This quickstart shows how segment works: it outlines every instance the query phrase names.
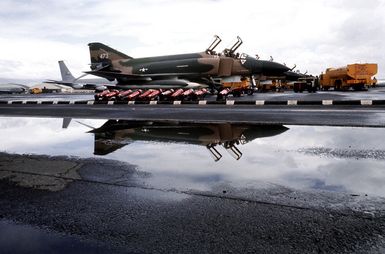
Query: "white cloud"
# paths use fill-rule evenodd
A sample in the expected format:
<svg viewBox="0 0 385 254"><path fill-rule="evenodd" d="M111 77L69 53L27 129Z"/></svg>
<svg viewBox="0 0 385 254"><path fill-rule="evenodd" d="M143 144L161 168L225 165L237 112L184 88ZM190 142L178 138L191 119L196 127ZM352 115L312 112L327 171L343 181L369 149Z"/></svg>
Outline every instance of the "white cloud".
<svg viewBox="0 0 385 254"><path fill-rule="evenodd" d="M78 72L88 70L88 53L87 42L100 41L135 57L191 52L205 50L214 34L220 35L224 40L220 47L230 46L239 34L245 42L240 50L252 54L257 53L266 59L272 54L276 61L284 62L290 66L296 64L301 70L316 74L331 66L343 65L354 62L379 62L380 76L385 77L384 45L385 7L383 1L372 0L363 2L343 0L289 1L280 0L262 1L245 0L236 2L228 0L210 1L206 0L194 1L153 1L149 0L127 1L67 1L63 2L51 1L4 1L0 2L0 27L1 37L0 76L20 78L53 78L58 76L57 60L64 59ZM15 67L15 63L22 63Z"/></svg>

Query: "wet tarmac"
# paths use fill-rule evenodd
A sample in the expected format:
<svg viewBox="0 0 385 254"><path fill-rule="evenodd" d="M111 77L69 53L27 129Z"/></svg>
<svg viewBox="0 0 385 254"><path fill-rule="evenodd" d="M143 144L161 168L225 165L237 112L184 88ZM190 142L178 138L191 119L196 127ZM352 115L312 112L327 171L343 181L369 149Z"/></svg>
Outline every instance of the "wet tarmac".
<svg viewBox="0 0 385 254"><path fill-rule="evenodd" d="M385 145L382 141L385 134L385 129L377 128L282 126L170 123L95 120L80 119L71 123L68 129L61 129L62 119L18 118L0 118L0 225L0 247L3 253L29 253L33 252L70 253L240 253L383 253L385 244L385 167ZM27 242L20 246L19 241Z"/></svg>
<svg viewBox="0 0 385 254"><path fill-rule="evenodd" d="M331 126L376 127L385 127L385 107L382 105L320 105L314 106L308 105L304 106L278 105L273 106L269 105L260 106L254 105L121 105L53 104L49 105L41 104L36 104L32 105L28 104L0 104L0 116L39 117L64 118L63 124L65 125L72 119L86 118L93 119L105 119L145 121L179 122L202 123L217 123L273 125L308 125Z"/></svg>

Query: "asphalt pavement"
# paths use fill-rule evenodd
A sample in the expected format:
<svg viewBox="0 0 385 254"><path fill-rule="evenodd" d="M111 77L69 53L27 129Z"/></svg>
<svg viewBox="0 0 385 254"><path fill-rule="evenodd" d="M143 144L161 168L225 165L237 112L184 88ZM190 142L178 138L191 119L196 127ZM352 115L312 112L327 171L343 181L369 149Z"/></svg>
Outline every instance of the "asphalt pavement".
<svg viewBox="0 0 385 254"><path fill-rule="evenodd" d="M354 106L350 105L324 106L297 106L279 105L275 106L237 105L124 105L102 105L56 104L52 105L36 104L18 104L12 105L4 104L0 104L0 116L37 117L71 118L94 119L114 119L148 121L177 121L207 123L234 123L290 125L312 125L335 126L376 127L385 127L385 106L362 106L358 105Z"/></svg>

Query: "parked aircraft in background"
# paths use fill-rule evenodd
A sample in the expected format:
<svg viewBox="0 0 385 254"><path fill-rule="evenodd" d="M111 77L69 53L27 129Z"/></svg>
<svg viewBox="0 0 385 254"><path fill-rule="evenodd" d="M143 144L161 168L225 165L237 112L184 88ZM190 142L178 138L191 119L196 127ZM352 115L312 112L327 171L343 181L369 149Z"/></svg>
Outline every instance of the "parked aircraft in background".
<svg viewBox="0 0 385 254"><path fill-rule="evenodd" d="M10 94L23 93L27 93L29 89L29 87L21 84L9 83L5 83L7 84L0 84L0 94Z"/></svg>
<svg viewBox="0 0 385 254"><path fill-rule="evenodd" d="M58 61L59 66L62 79L63 80L48 80L43 83L52 83L69 86L75 89L83 89L101 91L105 90L108 88L114 88L116 83L116 82L113 81L109 81L103 78L85 79L81 79L86 75L81 75L80 77L76 78L74 77L64 62L64 61L60 60L62 61Z"/></svg>

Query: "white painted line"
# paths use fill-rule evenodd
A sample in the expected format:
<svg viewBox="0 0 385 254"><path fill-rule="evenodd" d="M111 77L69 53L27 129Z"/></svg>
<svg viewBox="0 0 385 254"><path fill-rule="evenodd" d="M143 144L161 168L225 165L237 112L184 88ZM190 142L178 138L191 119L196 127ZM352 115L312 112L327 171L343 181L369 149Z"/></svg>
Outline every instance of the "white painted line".
<svg viewBox="0 0 385 254"><path fill-rule="evenodd" d="M135 101L128 101L128 105L134 105L135 103Z"/></svg>
<svg viewBox="0 0 385 254"><path fill-rule="evenodd" d="M333 105L333 100L322 100L322 105Z"/></svg>
<svg viewBox="0 0 385 254"><path fill-rule="evenodd" d="M198 103L198 105L206 105L207 104L207 100L200 100Z"/></svg>
<svg viewBox="0 0 385 254"><path fill-rule="evenodd" d="M287 105L297 105L297 100L288 100L287 103Z"/></svg>
<svg viewBox="0 0 385 254"><path fill-rule="evenodd" d="M361 105L373 105L373 101L371 100L361 100Z"/></svg>
<svg viewBox="0 0 385 254"><path fill-rule="evenodd" d="M12 104L12 101L8 101L7 104Z"/></svg>
<svg viewBox="0 0 385 254"><path fill-rule="evenodd" d="M89 101L88 100L87 105L94 105L94 101Z"/></svg>
<svg viewBox="0 0 385 254"><path fill-rule="evenodd" d="M76 103L72 100L68 103L70 104L74 104Z"/></svg>
<svg viewBox="0 0 385 254"><path fill-rule="evenodd" d="M255 103L257 105L264 105L265 103L265 101L263 100L256 100Z"/></svg>
<svg viewBox="0 0 385 254"><path fill-rule="evenodd" d="M150 103L148 104L153 105L157 105L157 101L150 101Z"/></svg>
<svg viewBox="0 0 385 254"><path fill-rule="evenodd" d="M37 104L42 104L42 101L37 101Z"/></svg>
<svg viewBox="0 0 385 254"><path fill-rule="evenodd" d="M108 101L108 103L106 104L110 105L114 105L114 101Z"/></svg>
<svg viewBox="0 0 385 254"><path fill-rule="evenodd" d="M53 104L58 104L58 101L53 101Z"/></svg>
<svg viewBox="0 0 385 254"><path fill-rule="evenodd" d="M176 105L181 105L181 101L174 101L173 104Z"/></svg>
<svg viewBox="0 0 385 254"><path fill-rule="evenodd" d="M23 99L22 104L27 104L27 102L28 101L24 100Z"/></svg>
<svg viewBox="0 0 385 254"><path fill-rule="evenodd" d="M234 105L234 102L236 101L232 100L227 100L226 103L226 105Z"/></svg>

